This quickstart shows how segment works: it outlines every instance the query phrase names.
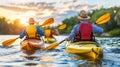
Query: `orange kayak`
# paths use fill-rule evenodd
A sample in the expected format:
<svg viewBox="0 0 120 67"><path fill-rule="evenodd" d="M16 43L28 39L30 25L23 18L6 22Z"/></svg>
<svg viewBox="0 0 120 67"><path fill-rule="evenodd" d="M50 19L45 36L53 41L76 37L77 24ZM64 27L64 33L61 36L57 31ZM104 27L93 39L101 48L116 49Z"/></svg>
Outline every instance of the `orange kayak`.
<svg viewBox="0 0 120 67"><path fill-rule="evenodd" d="M43 47L44 43L43 41L35 39L27 39L29 40L25 40L20 43L21 49L21 50L26 51L34 51L39 49Z"/></svg>

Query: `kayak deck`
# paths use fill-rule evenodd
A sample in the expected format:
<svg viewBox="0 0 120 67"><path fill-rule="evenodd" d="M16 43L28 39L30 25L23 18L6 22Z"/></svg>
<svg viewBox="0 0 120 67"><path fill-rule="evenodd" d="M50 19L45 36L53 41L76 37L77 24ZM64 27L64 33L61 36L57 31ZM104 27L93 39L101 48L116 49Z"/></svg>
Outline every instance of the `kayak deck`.
<svg viewBox="0 0 120 67"><path fill-rule="evenodd" d="M47 43L52 43L56 42L56 39L54 38L44 38L44 41Z"/></svg>
<svg viewBox="0 0 120 67"><path fill-rule="evenodd" d="M71 43L72 42L67 42L66 46L66 50L68 53L75 54L77 55L90 57L94 59L98 59L100 54L102 53L102 48L101 47L97 47L95 42L87 41L79 41L81 42L77 42Z"/></svg>

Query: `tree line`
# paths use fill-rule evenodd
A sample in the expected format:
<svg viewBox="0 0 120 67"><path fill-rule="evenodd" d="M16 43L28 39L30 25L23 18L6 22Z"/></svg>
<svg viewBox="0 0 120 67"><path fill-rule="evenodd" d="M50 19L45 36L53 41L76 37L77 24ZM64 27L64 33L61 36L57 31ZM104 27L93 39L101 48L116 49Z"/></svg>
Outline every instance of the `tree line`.
<svg viewBox="0 0 120 67"><path fill-rule="evenodd" d="M9 34L20 34L24 27L24 25L22 24L20 24L20 19L16 19L12 22L8 19L4 17L1 16L0 19L0 34L4 35ZM10 21L9 23L7 22Z"/></svg>
<svg viewBox="0 0 120 67"><path fill-rule="evenodd" d="M91 18L90 21L91 23L95 23L95 22L99 17L108 12L109 14L110 12L111 17L110 21L104 24L98 25L99 26L103 28L105 30L103 31L111 35L112 36L120 36L120 7L112 7L110 8L102 8L94 10L89 12L88 14ZM6 18L2 16L0 18L0 34L4 35L7 34L20 34L24 28L25 26L22 24L20 24L20 19L15 19L15 20L11 22L11 20L8 24L9 19ZM77 17L79 14L76 16L74 16L66 19L62 21L63 25L64 23L68 25L67 26L65 29L61 30L59 30L59 33L62 34L69 34L74 26L76 24L80 21L79 20ZM59 27L60 25L57 26L57 27L53 27L55 28ZM43 30L45 29L43 28L42 28Z"/></svg>

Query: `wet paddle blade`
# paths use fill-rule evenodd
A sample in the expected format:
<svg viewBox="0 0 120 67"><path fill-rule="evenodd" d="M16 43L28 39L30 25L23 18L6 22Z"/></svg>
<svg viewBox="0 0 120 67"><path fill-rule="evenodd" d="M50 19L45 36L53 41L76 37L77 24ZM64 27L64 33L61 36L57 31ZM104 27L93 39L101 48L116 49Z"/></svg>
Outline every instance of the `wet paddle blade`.
<svg viewBox="0 0 120 67"><path fill-rule="evenodd" d="M57 41L56 43L54 43L44 48L43 50L51 50L57 47L59 44Z"/></svg>
<svg viewBox="0 0 120 67"><path fill-rule="evenodd" d="M59 26L58 29L65 29L67 25L65 24L63 24Z"/></svg>
<svg viewBox="0 0 120 67"><path fill-rule="evenodd" d="M13 38L15 39L10 39L3 42L2 43L3 46L8 46L15 42L17 38Z"/></svg>
<svg viewBox="0 0 120 67"><path fill-rule="evenodd" d="M110 13L107 13L103 15L99 18L98 19L96 22L96 24L100 24L107 23L110 19Z"/></svg>
<svg viewBox="0 0 120 67"><path fill-rule="evenodd" d="M53 23L54 22L54 18L50 18L46 20L41 26L47 26Z"/></svg>

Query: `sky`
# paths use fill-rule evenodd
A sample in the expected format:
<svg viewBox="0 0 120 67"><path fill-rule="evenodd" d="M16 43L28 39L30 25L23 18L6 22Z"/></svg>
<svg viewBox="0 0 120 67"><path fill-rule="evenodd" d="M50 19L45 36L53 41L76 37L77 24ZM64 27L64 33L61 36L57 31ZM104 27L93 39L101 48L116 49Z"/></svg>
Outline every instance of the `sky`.
<svg viewBox="0 0 120 67"><path fill-rule="evenodd" d="M73 16L74 16L78 15L81 10L84 10L88 12L93 10L95 9L99 9L103 6L104 8L108 8L116 6L120 7L120 0L0 0L0 16L3 16L11 20L13 20L17 18L20 18L21 19L21 23L26 23L30 17L32 17L38 22L41 24L47 19L53 17L55 21L53 25L56 25L61 24L64 19L69 18Z"/></svg>

